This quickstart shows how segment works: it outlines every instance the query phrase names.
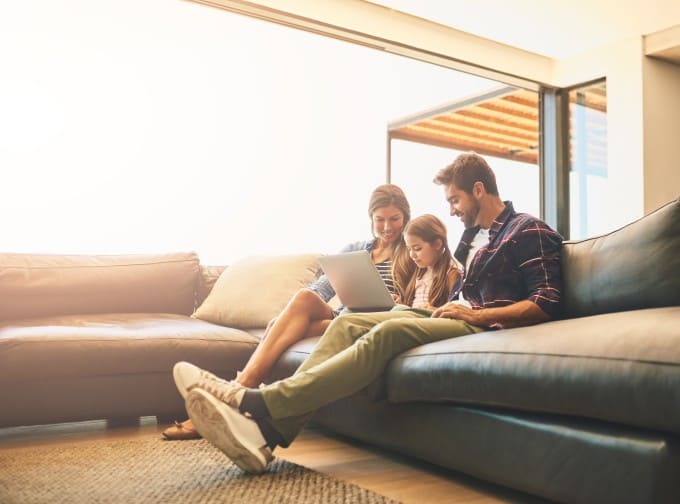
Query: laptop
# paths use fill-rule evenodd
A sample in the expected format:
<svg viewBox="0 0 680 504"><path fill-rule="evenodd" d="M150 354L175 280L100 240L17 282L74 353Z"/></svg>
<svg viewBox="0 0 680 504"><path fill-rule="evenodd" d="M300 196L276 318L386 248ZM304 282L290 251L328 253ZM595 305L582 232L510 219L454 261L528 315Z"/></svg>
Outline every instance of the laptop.
<svg viewBox="0 0 680 504"><path fill-rule="evenodd" d="M343 306L351 312L366 312L387 311L394 307L395 303L383 280L371 259L370 255L366 250L320 256L319 262Z"/></svg>

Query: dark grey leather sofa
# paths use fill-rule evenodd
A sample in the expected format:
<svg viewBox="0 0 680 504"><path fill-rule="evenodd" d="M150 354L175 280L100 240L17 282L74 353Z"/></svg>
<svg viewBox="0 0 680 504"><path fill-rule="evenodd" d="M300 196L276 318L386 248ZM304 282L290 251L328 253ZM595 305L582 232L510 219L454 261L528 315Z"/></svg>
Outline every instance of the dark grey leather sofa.
<svg viewBox="0 0 680 504"><path fill-rule="evenodd" d="M530 327L481 333L425 345L402 354L391 363L380 385L369 389L383 396L376 398L364 393L327 406L315 417L318 422L344 434L494 482L560 502L599 503L680 503L680 198L632 224L604 236L565 243L563 257L566 303L566 319ZM291 373L310 350L312 342L301 342L280 362L279 375Z"/></svg>

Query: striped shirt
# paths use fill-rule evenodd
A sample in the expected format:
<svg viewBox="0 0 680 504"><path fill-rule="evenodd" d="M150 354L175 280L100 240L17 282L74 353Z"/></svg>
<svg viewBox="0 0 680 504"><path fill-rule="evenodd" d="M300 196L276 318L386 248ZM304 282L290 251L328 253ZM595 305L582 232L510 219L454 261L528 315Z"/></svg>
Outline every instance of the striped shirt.
<svg viewBox="0 0 680 504"><path fill-rule="evenodd" d="M475 255L466 269L462 286L463 296L471 305L473 309L507 306L523 300L529 300L535 303L551 318L559 318L562 307L561 298L562 282L560 258L561 254L562 237L542 221L527 214L515 212L511 202L506 200L505 208L493 222L489 229L489 243L481 247ZM479 225L465 230L454 255L464 265L474 237L479 229ZM457 298L461 288L460 283L451 293L450 300Z"/></svg>
<svg viewBox="0 0 680 504"><path fill-rule="evenodd" d="M396 293L394 285L394 281L392 275L392 261L390 258L379 263L376 263L375 266L383 280L387 288L390 293Z"/></svg>

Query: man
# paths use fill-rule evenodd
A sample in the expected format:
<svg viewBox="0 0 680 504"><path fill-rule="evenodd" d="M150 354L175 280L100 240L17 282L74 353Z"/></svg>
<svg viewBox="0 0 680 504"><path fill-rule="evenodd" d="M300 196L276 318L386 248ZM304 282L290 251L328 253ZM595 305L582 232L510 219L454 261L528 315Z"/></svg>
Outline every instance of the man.
<svg viewBox="0 0 680 504"><path fill-rule="evenodd" d="M443 186L451 215L459 217L467 227L454 256L465 266L464 283L450 296L453 300L429 315L421 310L403 310L377 313L344 315L333 320L310 356L291 377L258 389L244 389L187 363L176 363L173 374L178 388L185 398L188 413L199 432L246 472L261 473L272 458L272 451L277 445L288 446L301 430L314 411L328 403L361 390L378 377L393 357L415 346L490 329L523 326L544 322L559 316L561 307L560 235L536 218L515 212L511 203L500 200L494 173L482 157L474 153L464 153L436 175L435 183Z"/></svg>

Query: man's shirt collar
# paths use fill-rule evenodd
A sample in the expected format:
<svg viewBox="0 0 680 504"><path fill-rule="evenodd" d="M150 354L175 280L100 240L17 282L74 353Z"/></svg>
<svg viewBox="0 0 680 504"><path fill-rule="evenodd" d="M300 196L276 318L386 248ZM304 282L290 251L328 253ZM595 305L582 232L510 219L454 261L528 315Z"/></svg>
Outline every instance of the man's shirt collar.
<svg viewBox="0 0 680 504"><path fill-rule="evenodd" d="M509 201L504 201L505 207L503 211L494 219L489 229L489 239L491 243L497 235L504 226L509 219L515 215L515 211L512 202L508 200Z"/></svg>

